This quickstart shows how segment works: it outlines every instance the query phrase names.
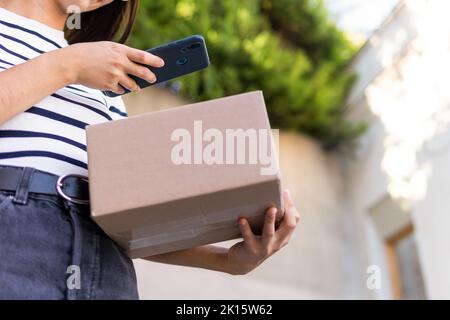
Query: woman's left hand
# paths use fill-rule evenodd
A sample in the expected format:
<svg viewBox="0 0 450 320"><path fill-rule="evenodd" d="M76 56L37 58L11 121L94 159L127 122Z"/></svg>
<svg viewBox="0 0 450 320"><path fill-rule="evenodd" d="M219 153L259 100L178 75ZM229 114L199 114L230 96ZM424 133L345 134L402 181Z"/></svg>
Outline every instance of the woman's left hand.
<svg viewBox="0 0 450 320"><path fill-rule="evenodd" d="M253 233L247 220L244 218L239 219L239 227L244 241L237 243L229 249L227 256L229 273L235 275L243 275L253 270L269 257L282 248L288 243L298 223L300 216L292 201L289 191L285 190L283 194L285 208L285 212L283 220L279 227L275 231L275 224L277 209L273 207L268 209L266 213L262 235L258 236Z"/></svg>

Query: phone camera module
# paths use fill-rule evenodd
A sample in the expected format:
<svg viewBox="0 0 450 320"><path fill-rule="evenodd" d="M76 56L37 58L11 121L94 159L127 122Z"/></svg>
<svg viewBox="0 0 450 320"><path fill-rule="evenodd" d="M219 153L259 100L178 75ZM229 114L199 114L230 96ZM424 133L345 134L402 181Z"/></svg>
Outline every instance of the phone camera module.
<svg viewBox="0 0 450 320"><path fill-rule="evenodd" d="M191 44L188 46L182 48L181 51L182 52L184 53L189 51L197 49L201 47L201 43L200 42L196 42L196 43Z"/></svg>
<svg viewBox="0 0 450 320"><path fill-rule="evenodd" d="M201 44L198 42L191 44L188 48L189 50L193 50L201 47Z"/></svg>
<svg viewBox="0 0 450 320"><path fill-rule="evenodd" d="M178 66L182 66L186 64L188 61L189 60L185 57L183 57L178 59L177 59L176 63Z"/></svg>

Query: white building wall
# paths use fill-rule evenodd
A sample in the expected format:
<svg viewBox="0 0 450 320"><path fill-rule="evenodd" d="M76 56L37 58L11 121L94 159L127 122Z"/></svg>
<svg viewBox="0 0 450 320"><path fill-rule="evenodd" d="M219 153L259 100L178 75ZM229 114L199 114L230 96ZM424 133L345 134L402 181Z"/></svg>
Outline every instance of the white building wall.
<svg viewBox="0 0 450 320"><path fill-rule="evenodd" d="M418 241L419 254L421 258L427 293L429 298L434 299L450 299L450 149L448 144L443 151L433 161L433 171L428 182L427 195L414 209L413 214ZM446 137L450 143L450 131Z"/></svg>
<svg viewBox="0 0 450 320"><path fill-rule="evenodd" d="M354 213L366 227L365 237L368 250L366 256L367 265L376 264L382 268L383 278L381 290L371 292L373 298L391 299L383 242L369 214L369 209L387 196L391 197L408 206L415 229L420 261L428 298L435 299L450 298L450 203L448 193L450 185L450 152L448 148L450 141L450 99L448 87L450 80L450 27L446 13L450 8L449 1L431 0L410 0L403 2L363 49L353 63L352 68L361 76L349 98L350 114L349 119L368 122L369 130L362 139L356 159L345 162L349 197Z"/></svg>

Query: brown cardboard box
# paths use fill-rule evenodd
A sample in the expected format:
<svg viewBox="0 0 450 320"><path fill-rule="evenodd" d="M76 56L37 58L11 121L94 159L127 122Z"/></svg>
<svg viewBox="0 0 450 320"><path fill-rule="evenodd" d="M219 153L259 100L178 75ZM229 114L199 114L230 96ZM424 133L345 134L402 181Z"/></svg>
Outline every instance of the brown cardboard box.
<svg viewBox="0 0 450 320"><path fill-rule="evenodd" d="M185 106L107 123L87 126L91 207L92 219L133 258L148 256L236 238L240 236L237 221L240 216L248 218L255 232L261 231L265 209L272 205L282 208L280 192L280 175L263 96L259 91Z"/></svg>

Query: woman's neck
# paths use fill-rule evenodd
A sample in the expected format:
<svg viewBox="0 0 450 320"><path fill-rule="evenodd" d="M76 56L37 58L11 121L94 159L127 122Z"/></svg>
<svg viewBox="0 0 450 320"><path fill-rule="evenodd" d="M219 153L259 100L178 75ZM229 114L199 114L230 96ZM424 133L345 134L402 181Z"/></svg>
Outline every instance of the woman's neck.
<svg viewBox="0 0 450 320"><path fill-rule="evenodd" d="M56 1L42 0L0 0L0 7L17 14L40 22L45 24L55 29L60 30L64 30L65 23L67 19L67 14L57 5Z"/></svg>

